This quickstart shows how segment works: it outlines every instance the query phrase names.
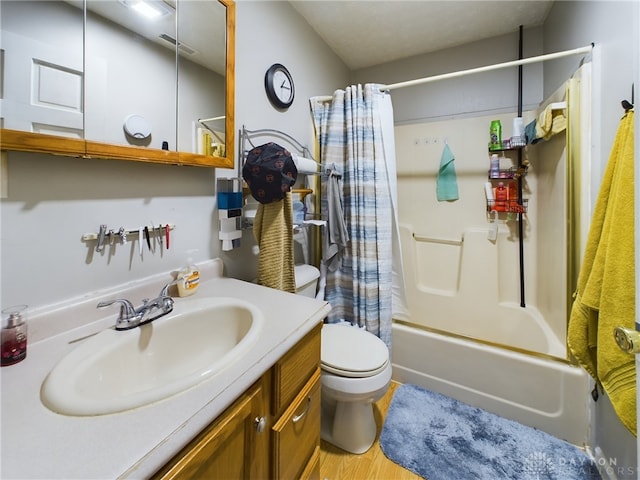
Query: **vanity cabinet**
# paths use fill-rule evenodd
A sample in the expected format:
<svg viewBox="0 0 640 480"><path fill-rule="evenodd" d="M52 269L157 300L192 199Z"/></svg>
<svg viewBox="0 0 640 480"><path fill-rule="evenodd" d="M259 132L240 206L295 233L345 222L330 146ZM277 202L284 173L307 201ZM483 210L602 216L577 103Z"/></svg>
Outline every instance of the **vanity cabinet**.
<svg viewBox="0 0 640 480"><path fill-rule="evenodd" d="M320 342L322 325L319 324L289 351L267 372L165 466L153 476L154 480L206 478L227 479L302 479L319 480L320 434Z"/></svg>
<svg viewBox="0 0 640 480"><path fill-rule="evenodd" d="M228 479L264 478L268 476L269 433L260 422L267 412L268 376L265 376L250 388L215 421L195 438L191 443L160 471L152 478L157 479L167 479L221 478Z"/></svg>
<svg viewBox="0 0 640 480"><path fill-rule="evenodd" d="M321 325L319 325L278 361L272 369L273 381L272 407L271 412L275 420L272 427L272 466L270 479L319 479L320 431L320 381Z"/></svg>

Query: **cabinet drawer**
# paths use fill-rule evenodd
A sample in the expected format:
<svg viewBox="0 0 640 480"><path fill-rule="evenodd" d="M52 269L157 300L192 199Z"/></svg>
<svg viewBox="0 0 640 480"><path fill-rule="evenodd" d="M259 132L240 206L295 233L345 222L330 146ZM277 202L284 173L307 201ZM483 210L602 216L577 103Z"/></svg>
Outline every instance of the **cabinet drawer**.
<svg viewBox="0 0 640 480"><path fill-rule="evenodd" d="M308 472L308 464L313 463L313 455L320 442L320 369L317 368L311 378L285 412L272 428L273 436L273 478L282 479L300 479L303 472L313 478L312 472Z"/></svg>
<svg viewBox="0 0 640 480"><path fill-rule="evenodd" d="M281 415L283 411L293 400L314 372L320 366L321 344L321 332L322 324L320 323L274 365L272 413L276 419Z"/></svg>

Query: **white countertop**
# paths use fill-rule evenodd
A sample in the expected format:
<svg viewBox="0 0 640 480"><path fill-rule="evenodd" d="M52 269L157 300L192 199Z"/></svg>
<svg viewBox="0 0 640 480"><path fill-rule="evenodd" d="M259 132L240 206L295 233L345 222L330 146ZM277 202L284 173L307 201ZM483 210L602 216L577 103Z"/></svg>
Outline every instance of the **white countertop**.
<svg viewBox="0 0 640 480"><path fill-rule="evenodd" d="M326 302L290 294L234 279L221 277L222 262L215 260L201 271L209 269L210 279L203 281L194 297L176 298L174 311L180 311L190 299L209 296L241 298L252 303L262 311L266 322L258 343L237 362L189 390L150 405L120 413L88 417L65 416L50 411L40 402L40 388L48 373L61 358L81 342L82 338L114 325L117 310L96 310L95 305L106 297L114 298L115 291L83 297L76 305L66 305L50 312L46 322L41 321L48 312L39 312L32 328L30 323L27 359L18 364L0 369L1 381L1 452L0 475L1 479L84 479L147 478L160 468L178 452L328 314L330 307ZM145 284L139 283L129 289L117 292L138 306L142 292L158 292L168 276L157 276ZM90 319L84 325L78 317ZM60 331L61 326L70 327Z"/></svg>

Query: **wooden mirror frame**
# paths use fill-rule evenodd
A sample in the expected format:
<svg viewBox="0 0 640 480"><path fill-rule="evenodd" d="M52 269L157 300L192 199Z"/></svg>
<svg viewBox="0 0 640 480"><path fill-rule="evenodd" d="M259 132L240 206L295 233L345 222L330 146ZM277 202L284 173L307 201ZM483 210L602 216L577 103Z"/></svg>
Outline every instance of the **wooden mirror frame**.
<svg viewBox="0 0 640 480"><path fill-rule="evenodd" d="M0 129L0 148L4 151L18 151L78 157L89 159L93 158L136 161L152 163L211 167L234 168L234 160L235 128L235 27L236 21L234 0L218 0L226 9L226 46L225 141L226 157L210 156L186 152L170 151L158 149L116 145L81 139L7 129Z"/></svg>

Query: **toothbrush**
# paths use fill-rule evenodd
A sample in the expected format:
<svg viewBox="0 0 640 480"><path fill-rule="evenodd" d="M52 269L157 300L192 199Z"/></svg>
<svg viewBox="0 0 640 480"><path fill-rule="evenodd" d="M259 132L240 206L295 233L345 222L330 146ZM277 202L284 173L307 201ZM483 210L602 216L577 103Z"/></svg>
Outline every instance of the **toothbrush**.
<svg viewBox="0 0 640 480"><path fill-rule="evenodd" d="M146 226L145 225L144 230L145 237L149 251L151 251L151 243L149 233L149 228Z"/></svg>
<svg viewBox="0 0 640 480"><path fill-rule="evenodd" d="M160 250L161 256L163 253L163 243L162 232L162 228L160 224L157 228L157 232L158 232L157 236L159 239L160 246Z"/></svg>
<svg viewBox="0 0 640 480"><path fill-rule="evenodd" d="M156 235L156 230L155 226L153 222L151 222L151 226L150 233L153 237L153 253L155 254L157 242Z"/></svg>

